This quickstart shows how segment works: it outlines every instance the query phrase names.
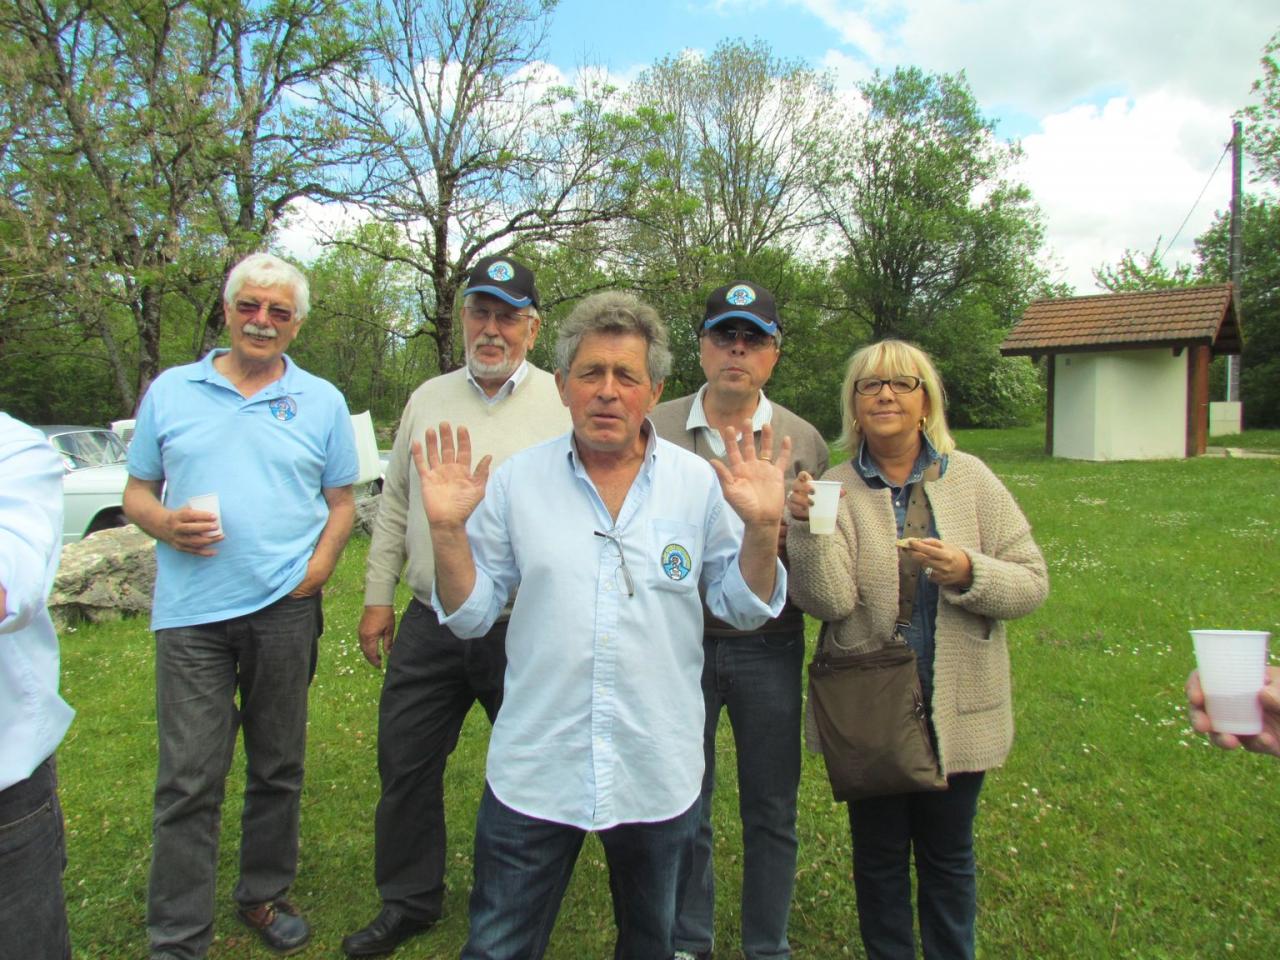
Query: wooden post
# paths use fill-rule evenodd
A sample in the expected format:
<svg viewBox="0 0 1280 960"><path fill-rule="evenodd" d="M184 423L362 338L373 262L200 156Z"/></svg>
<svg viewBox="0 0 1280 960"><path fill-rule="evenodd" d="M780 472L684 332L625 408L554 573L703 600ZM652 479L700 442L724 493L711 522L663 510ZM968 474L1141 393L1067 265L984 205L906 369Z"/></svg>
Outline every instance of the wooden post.
<svg viewBox="0 0 1280 960"><path fill-rule="evenodd" d="M1211 347L1207 345L1195 345L1186 349L1187 365L1187 402L1186 453L1188 457L1203 455L1207 449L1209 389L1208 384Z"/></svg>
<svg viewBox="0 0 1280 960"><path fill-rule="evenodd" d="M1049 456L1053 456L1054 412L1055 386L1055 374L1056 358L1054 354L1048 354L1046 358L1047 368L1046 388L1047 386L1045 453Z"/></svg>

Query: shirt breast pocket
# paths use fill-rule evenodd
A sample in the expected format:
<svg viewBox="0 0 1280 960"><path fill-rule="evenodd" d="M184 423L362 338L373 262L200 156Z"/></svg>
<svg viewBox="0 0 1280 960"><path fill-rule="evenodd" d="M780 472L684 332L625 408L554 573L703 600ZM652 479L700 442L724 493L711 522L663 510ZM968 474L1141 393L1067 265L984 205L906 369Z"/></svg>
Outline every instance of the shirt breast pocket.
<svg viewBox="0 0 1280 960"><path fill-rule="evenodd" d="M683 593L697 590L702 559L702 546L699 528L692 524L676 521L654 520L650 522L649 550L645 562L647 580L658 590Z"/></svg>

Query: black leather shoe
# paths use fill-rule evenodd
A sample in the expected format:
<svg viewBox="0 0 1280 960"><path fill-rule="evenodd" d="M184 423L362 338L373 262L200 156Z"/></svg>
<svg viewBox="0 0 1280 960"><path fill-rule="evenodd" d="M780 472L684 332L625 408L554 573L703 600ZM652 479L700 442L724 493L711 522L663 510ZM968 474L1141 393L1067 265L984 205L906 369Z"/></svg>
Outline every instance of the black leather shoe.
<svg viewBox="0 0 1280 960"><path fill-rule="evenodd" d="M390 953L406 940L429 929L435 921L415 919L408 917L395 907L384 906L378 915L365 927L345 937L341 944L342 950L350 957L363 957L376 956Z"/></svg>
<svg viewBox="0 0 1280 960"><path fill-rule="evenodd" d="M310 939L312 929L293 904L281 897L276 900L252 907L238 906L236 912L239 919L247 926L255 931L269 948L283 955L295 953L302 949Z"/></svg>

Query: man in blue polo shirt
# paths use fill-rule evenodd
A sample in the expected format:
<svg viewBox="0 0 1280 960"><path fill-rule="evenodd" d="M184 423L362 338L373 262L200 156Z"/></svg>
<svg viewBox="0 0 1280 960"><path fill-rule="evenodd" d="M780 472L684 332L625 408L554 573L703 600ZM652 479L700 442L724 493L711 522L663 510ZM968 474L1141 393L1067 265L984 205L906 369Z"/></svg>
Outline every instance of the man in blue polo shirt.
<svg viewBox="0 0 1280 960"><path fill-rule="evenodd" d="M298 368L285 352L309 311L309 285L297 267L269 254L252 254L230 271L223 294L231 346L158 376L142 402L130 448L124 506L129 517L157 540L157 576L151 623L156 635L157 718L159 750L148 910L151 958L203 958L212 939L220 808L238 727L243 726L247 768L238 883L233 893L239 918L277 952L294 952L310 939L310 927L284 896L296 873L308 688L315 669L322 619L320 593L349 537L355 513L351 487L359 471L346 401L332 385ZM216 513L205 497L216 494Z"/></svg>

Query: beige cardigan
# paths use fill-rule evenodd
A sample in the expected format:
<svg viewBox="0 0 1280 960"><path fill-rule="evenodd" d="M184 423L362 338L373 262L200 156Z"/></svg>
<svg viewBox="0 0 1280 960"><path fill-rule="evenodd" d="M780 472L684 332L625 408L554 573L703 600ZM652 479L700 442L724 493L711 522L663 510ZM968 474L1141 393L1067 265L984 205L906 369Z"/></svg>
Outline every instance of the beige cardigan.
<svg viewBox="0 0 1280 960"><path fill-rule="evenodd" d="M998 478L977 458L957 451L950 454L945 476L924 486L940 538L965 550L973 566L973 584L965 591L941 587L936 622L932 716L944 773L984 770L1002 763L1011 747L1013 734L1009 660L1003 621L1029 614L1041 604L1049 591L1046 567L1024 515ZM835 535L812 535L806 522L792 520L788 536L791 596L808 614L831 623L828 640L844 651L874 650L892 638L898 602L897 530L888 488L871 489L849 462L830 469L823 479L844 481Z"/></svg>

